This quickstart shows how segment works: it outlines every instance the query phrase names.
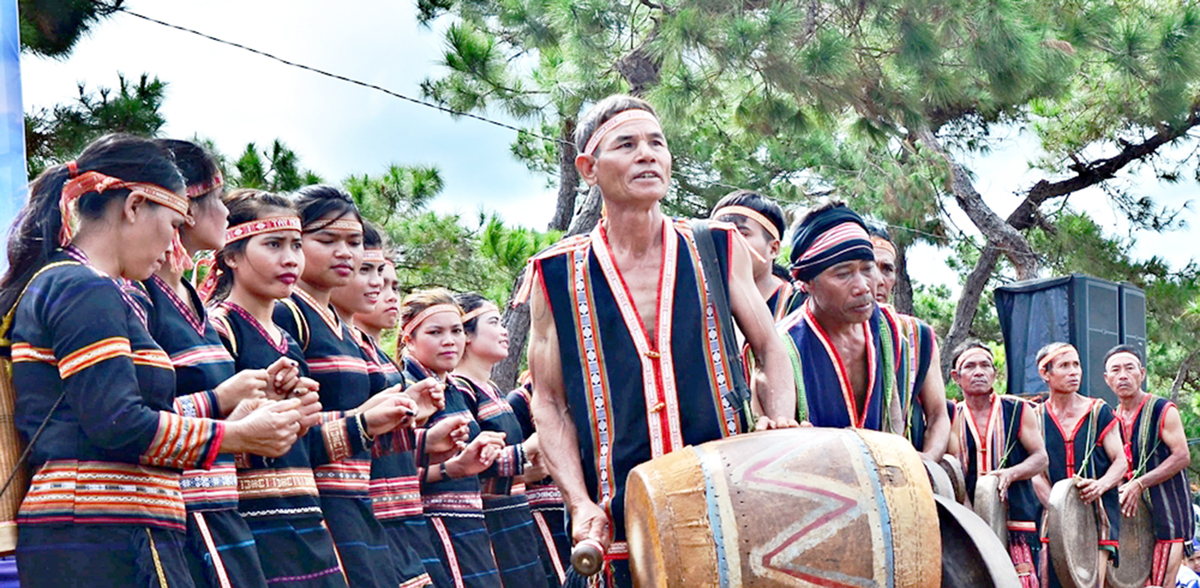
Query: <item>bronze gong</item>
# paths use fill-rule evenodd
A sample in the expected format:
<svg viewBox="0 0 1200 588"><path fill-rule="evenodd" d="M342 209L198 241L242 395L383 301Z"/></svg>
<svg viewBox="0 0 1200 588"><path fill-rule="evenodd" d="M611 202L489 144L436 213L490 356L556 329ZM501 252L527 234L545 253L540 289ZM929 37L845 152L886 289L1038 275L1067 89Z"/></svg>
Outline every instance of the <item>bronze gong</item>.
<svg viewBox="0 0 1200 588"><path fill-rule="evenodd" d="M1111 588L1142 588L1151 575L1156 540L1151 514L1143 499L1139 499L1135 514L1131 517L1122 516L1119 539L1120 567L1114 567L1110 561L1106 577L1106 585Z"/></svg>
<svg viewBox="0 0 1200 588"><path fill-rule="evenodd" d="M1097 563L1099 554L1095 512L1093 505L1082 502L1075 478L1066 478L1054 484L1051 490L1048 513L1047 534L1049 539L1050 557L1059 581L1064 588L1095 588L1099 578Z"/></svg>
<svg viewBox="0 0 1200 588"><path fill-rule="evenodd" d="M974 512L992 529L1003 545L1008 545L1007 512L1007 502L1001 500L999 492L999 477L994 475L983 475L978 478L973 499Z"/></svg>

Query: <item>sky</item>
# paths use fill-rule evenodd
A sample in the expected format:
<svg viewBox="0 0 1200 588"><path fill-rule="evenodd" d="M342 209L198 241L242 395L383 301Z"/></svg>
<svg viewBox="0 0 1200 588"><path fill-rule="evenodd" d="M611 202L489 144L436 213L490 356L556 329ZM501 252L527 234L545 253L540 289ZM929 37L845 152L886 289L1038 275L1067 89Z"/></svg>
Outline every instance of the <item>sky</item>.
<svg viewBox="0 0 1200 588"><path fill-rule="evenodd" d="M203 38L119 13L94 28L65 61L24 55L21 59L24 108L45 108L76 99L80 82L91 88L116 86L118 72L134 79L147 72L169 83L162 111L166 119L165 136L210 138L227 157L237 157L249 141L265 147L278 137L299 155L302 165L335 182L351 174L378 174L391 164L433 164L441 170L446 189L431 207L473 218L480 209L497 212L507 222L544 230L554 211L555 195L544 176L532 173L509 153L516 132L470 119L460 119L368 89L292 67ZM309 0L167 2L126 1L130 10L295 61L374 84L416 98L421 80L440 75L444 20L430 29L416 24L415 0L352 0L346 4ZM1038 155L1036 140L1016 129L1004 128L993 153L963 159L976 174L976 188L1002 217L1021 202L1016 194L1045 176L1027 164ZM1135 232L1134 257L1162 256L1175 268L1193 260L1197 221L1195 209L1181 214L1189 229L1165 234ZM956 290L960 277L943 262L948 253L929 246L910 251L910 273L918 283L944 283ZM1200 191L1194 180L1174 185L1162 184L1145 172L1127 180L1165 206L1175 208L1194 202ZM1071 195L1070 205L1088 211L1110 234L1129 236L1129 226L1098 190ZM948 200L951 221L968 233L977 234L967 217Z"/></svg>

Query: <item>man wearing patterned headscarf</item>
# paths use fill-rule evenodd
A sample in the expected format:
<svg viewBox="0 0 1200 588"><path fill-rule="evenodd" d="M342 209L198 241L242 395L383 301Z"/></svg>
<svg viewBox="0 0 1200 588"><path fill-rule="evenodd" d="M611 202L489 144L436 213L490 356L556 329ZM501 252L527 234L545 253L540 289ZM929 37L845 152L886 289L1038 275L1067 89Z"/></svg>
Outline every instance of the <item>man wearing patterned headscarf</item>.
<svg viewBox="0 0 1200 588"><path fill-rule="evenodd" d="M879 278L874 260L873 247L861 217L843 204L834 202L813 210L803 219L793 235L791 255L792 274L809 296L803 306L779 325L792 362L798 397L798 418L816 426L868 428L912 437L909 414L915 405L923 411L925 430L915 445L925 457L938 461L945 452L949 435L949 424L936 344L927 325L909 317L882 311L875 299L874 290ZM927 337L909 336L924 331ZM922 398L919 404L912 402L918 394Z"/></svg>

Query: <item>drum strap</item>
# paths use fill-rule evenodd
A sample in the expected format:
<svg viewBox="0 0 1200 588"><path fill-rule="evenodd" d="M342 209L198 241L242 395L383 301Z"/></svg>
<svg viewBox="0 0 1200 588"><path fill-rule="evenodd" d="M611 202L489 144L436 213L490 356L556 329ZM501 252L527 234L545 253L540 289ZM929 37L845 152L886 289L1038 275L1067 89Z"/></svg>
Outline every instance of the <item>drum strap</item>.
<svg viewBox="0 0 1200 588"><path fill-rule="evenodd" d="M751 392L747 382L732 323L732 315L728 297L728 286L726 277L720 270L715 244L713 240L709 223L701 218L690 222L701 267L710 285L710 292L717 315L723 341L723 352L730 368L729 373L731 384L726 395L726 400L734 411L742 413L744 425L747 431L754 430L753 415L750 409Z"/></svg>
<svg viewBox="0 0 1200 588"><path fill-rule="evenodd" d="M1161 442L1161 435L1152 430L1152 423L1154 410L1160 399L1152 396L1142 410L1137 424L1140 436L1140 458L1136 469L1130 474L1130 479L1140 476L1145 472L1153 452L1156 451ZM1154 438L1154 445L1149 447L1149 439L1152 434Z"/></svg>

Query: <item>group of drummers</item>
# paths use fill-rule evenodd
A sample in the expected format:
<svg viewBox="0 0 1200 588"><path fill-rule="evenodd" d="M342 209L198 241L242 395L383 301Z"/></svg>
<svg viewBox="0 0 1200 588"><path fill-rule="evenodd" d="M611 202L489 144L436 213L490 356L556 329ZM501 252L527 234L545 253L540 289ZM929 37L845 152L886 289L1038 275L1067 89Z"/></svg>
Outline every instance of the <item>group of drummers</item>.
<svg viewBox="0 0 1200 588"><path fill-rule="evenodd" d="M1104 360L1105 379L1121 401L1117 410L1078 393L1083 376L1077 351L1065 342L1048 345L1035 358L1050 394L1040 403L994 394L995 366L989 346L971 341L955 351L951 374L965 395L957 405L946 400L935 333L927 324L888 305L897 261L896 246L845 205L833 203L812 210L792 229L789 269L776 266L786 227L781 207L756 192L736 191L717 204L707 225L668 219L658 204L669 189L671 157L657 113L641 99L617 95L595 104L576 128L577 169L604 197L605 217L591 234L567 238L532 259L518 301L531 305L530 372L516 391L502 391L489 379L493 367L511 353L499 306L480 295L433 288L400 295L389 245L343 189L318 184L289 195L225 187L214 157L193 142L108 135L37 178L10 235L8 272L0 283L4 342L11 348L16 428L27 447L32 480L18 512L16 554L21 586L176 586L527 587L583 581L568 562L572 543L591 542L605 554L593 585L631 585L624 525L624 480L634 466L681 448L747 431L799 426L866 428L894 433L934 463L952 455L965 473L968 498L988 475L1006 509L1010 554L1024 586L1058 585L1043 522L1055 482L1070 479L1098 522L1097 570L1119 563L1119 523L1145 503L1152 513L1156 544L1150 585L1170 585L1192 542L1191 500L1184 470L1190 461L1178 409L1143 390L1145 362L1136 348L1115 347ZM379 344L395 328L396 349Z"/></svg>

